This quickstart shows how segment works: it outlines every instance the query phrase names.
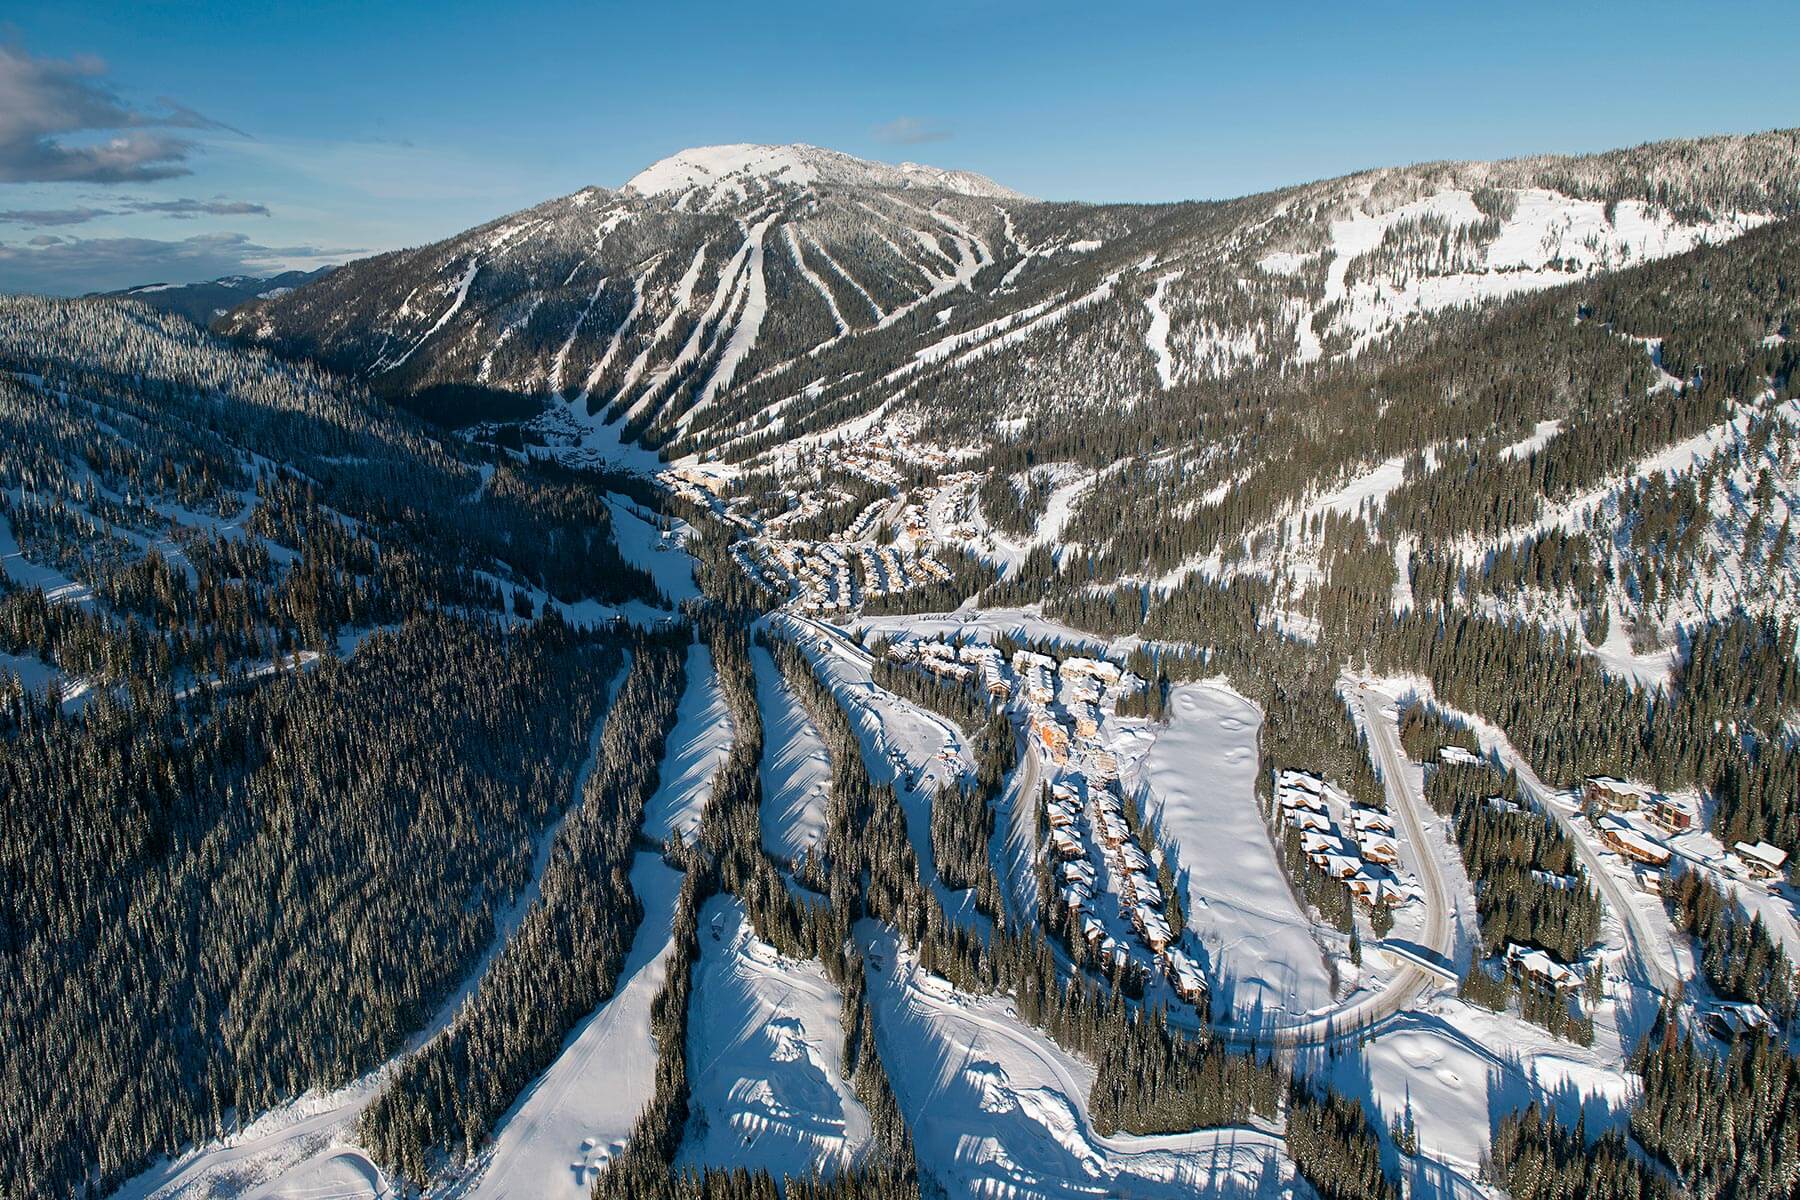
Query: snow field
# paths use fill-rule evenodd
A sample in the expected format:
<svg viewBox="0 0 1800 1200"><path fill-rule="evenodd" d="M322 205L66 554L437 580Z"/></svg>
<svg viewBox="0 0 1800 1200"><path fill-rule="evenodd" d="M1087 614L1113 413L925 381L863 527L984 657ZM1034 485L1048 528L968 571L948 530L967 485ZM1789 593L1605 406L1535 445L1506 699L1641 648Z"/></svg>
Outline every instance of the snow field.
<svg viewBox="0 0 1800 1200"><path fill-rule="evenodd" d="M690 1116L678 1165L762 1168L777 1177L826 1173L854 1159L871 1136L870 1119L843 1075L842 996L816 961L787 959L756 937L736 898L716 895L701 910L699 926L700 950L690 1008L688 1058Z"/></svg>
<svg viewBox="0 0 1800 1200"><path fill-rule="evenodd" d="M1142 809L1172 851L1178 882L1184 879L1189 940L1200 944L1200 962L1213 985L1215 1017L1235 1013L1301 1017L1333 1006L1332 982L1314 925L1300 908L1284 876L1255 795L1261 713L1255 705L1219 682L1178 686L1170 695L1171 720L1163 730L1127 729L1118 734L1121 778L1140 791Z"/></svg>
<svg viewBox="0 0 1800 1200"><path fill-rule="evenodd" d="M708 647L698 642L689 645L686 664L687 685L677 711L676 726L669 739L661 767L659 788L646 804L643 823L643 835L659 841L676 832L688 840L696 829L711 792L713 774L729 751L732 735L731 721Z"/></svg>
<svg viewBox="0 0 1800 1200"><path fill-rule="evenodd" d="M827 748L803 706L787 685L767 651L753 645L751 655L756 680L757 698L764 725L764 750L761 768L763 845L776 857L792 862L802 857L807 848L821 842L825 835L832 768Z"/></svg>
<svg viewBox="0 0 1800 1200"><path fill-rule="evenodd" d="M1092 1068L1019 1020L1009 999L959 994L946 981L922 971L886 928L865 920L856 932L865 952L868 991L876 1036L899 1104L911 1127L922 1173L952 1196L1006 1199L1079 1197L1310 1196L1312 1190L1293 1176L1279 1135L1247 1126L1156 1137L1103 1137L1093 1130L1085 1108L1094 1077Z"/></svg>

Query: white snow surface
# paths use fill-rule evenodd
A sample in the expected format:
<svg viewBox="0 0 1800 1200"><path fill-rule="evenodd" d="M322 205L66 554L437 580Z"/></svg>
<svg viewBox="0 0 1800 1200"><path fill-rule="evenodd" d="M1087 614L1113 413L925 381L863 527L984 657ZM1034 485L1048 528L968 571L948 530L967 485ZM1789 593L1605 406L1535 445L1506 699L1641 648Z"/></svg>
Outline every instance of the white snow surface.
<svg viewBox="0 0 1800 1200"><path fill-rule="evenodd" d="M822 842L826 830L831 772L830 755L816 727L766 651L752 646L751 655L764 730L764 751L761 765L763 842L770 852L790 862L801 858L808 847Z"/></svg>
<svg viewBox="0 0 1800 1200"><path fill-rule="evenodd" d="M900 1107L911 1126L921 1170L949 1196L990 1198L1135 1197L1308 1197L1314 1193L1293 1174L1280 1137L1261 1128L1237 1127L1155 1137L1102 1136L1092 1127L1085 1105L1095 1076L1091 1066L1061 1049L1046 1035L1020 1021L1009 998L970 996L919 968L889 930L865 920L857 929L867 957L866 977L876 1036Z"/></svg>
<svg viewBox="0 0 1800 1200"><path fill-rule="evenodd" d="M659 841L675 831L690 840L710 795L714 773L729 751L732 738L731 721L709 649L702 642L690 644L686 659L687 685L677 711L676 726L668 739L657 792L647 801L642 828L646 836Z"/></svg>
<svg viewBox="0 0 1800 1200"><path fill-rule="evenodd" d="M747 184L786 184L805 188L820 185L882 189L931 189L999 199L1023 199L1021 195L977 174L910 163L886 164L811 145L727 144L690 148L664 158L630 178L625 187L640 194L662 196L697 188L724 189L740 199L747 195Z"/></svg>
<svg viewBox="0 0 1800 1200"><path fill-rule="evenodd" d="M492 1145L450 1195L478 1200L586 1200L595 1174L625 1143L640 1112L653 1093L657 1051L649 1030L650 1004L663 986L672 945L671 928L682 876L653 853L637 854L631 872L632 887L644 905L644 916L622 967L616 992L577 1027L552 1065L532 1084L498 1125Z"/></svg>
<svg viewBox="0 0 1800 1200"><path fill-rule="evenodd" d="M1160 826L1165 844L1173 846L1177 878L1184 879L1190 932L1198 938L1208 978L1216 980L1214 1008L1295 1017L1328 1009L1334 1002L1329 974L1311 922L1298 905L1286 881L1254 793L1262 715L1255 705L1219 681L1178 686L1170 695L1170 724L1159 732L1139 728L1119 733L1121 770L1129 755L1140 759L1126 786L1143 788L1143 811ZM1141 743L1153 737L1146 754Z"/></svg>
<svg viewBox="0 0 1800 1200"><path fill-rule="evenodd" d="M870 1118L843 1076L842 995L816 960L790 960L756 937L736 897L713 896L700 911L700 951L690 1009L687 1064L691 1110L678 1165L762 1168L777 1177L827 1173L854 1158L871 1134Z"/></svg>

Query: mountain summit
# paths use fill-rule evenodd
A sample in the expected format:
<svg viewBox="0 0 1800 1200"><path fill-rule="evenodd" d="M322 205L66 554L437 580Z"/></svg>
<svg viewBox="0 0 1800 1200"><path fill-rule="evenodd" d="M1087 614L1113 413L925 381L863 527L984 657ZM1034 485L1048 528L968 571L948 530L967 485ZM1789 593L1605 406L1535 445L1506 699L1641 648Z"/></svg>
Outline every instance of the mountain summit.
<svg viewBox="0 0 1800 1200"><path fill-rule="evenodd" d="M859 158L842 152L810 145L729 144L689 148L663 159L635 175L625 186L644 196L679 194L685 190L725 188L743 197L752 185L781 184L808 187L819 185L871 189L928 189L996 199L1022 199L1026 197L981 175L908 162L895 165Z"/></svg>

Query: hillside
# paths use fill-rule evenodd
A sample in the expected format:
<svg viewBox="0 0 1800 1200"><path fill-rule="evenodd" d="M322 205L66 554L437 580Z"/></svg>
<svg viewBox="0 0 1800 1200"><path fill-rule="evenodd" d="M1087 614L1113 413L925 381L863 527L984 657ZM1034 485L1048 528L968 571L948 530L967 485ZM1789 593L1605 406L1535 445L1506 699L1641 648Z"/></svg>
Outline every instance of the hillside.
<svg viewBox="0 0 1800 1200"><path fill-rule="evenodd" d="M0 297L0 1026L22 1032L0 1061L0 1196L713 1197L1456 1197L1789 1195L1800 1168L1800 736L1800 452L1800 134L1788 130L1561 157L1390 167L1226 201L1108 206L1035 200L979 175L799 146L704 146L433 244L379 255L247 300L205 331L136 297L65 302Z"/></svg>

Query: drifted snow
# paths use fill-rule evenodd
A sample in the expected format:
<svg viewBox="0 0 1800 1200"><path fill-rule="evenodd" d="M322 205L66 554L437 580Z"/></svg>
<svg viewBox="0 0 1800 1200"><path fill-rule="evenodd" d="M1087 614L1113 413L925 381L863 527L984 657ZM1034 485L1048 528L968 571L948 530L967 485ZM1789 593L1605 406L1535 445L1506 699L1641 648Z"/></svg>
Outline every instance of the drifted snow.
<svg viewBox="0 0 1800 1200"><path fill-rule="evenodd" d="M700 955L691 999L687 1068L690 1085L690 1115L678 1165L761 1168L776 1176L827 1173L849 1161L869 1141L870 1119L843 1076L842 996L816 961L786 959L755 935L735 897L715 896L701 909L699 928Z"/></svg>

